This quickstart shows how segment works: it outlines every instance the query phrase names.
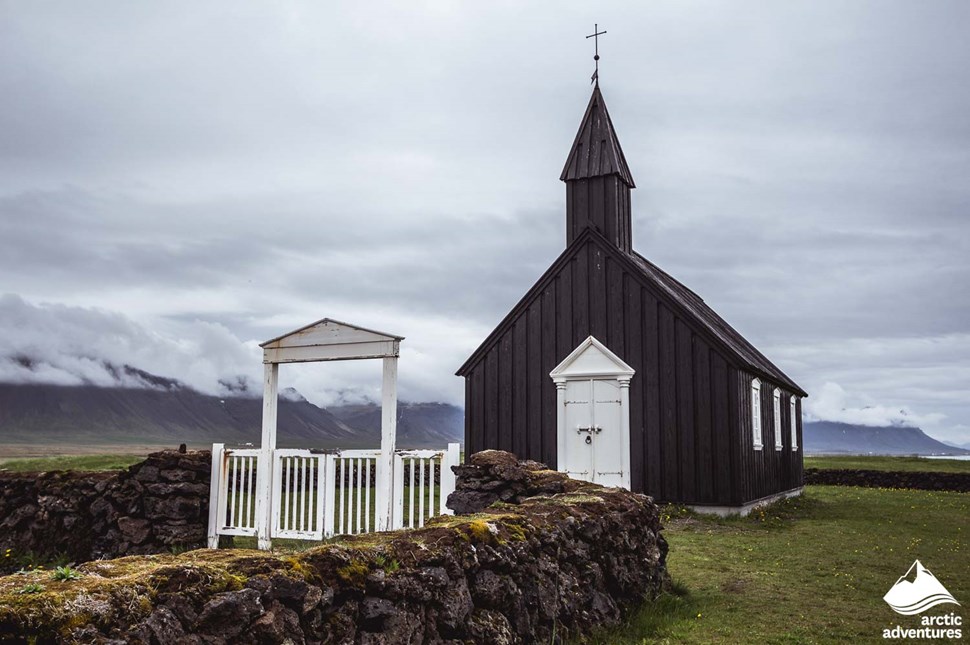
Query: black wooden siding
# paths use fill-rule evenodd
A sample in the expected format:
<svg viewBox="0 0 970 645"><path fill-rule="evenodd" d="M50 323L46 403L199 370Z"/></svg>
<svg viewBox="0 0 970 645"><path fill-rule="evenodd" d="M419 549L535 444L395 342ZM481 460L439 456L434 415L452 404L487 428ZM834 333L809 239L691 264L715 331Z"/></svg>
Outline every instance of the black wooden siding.
<svg viewBox="0 0 970 645"><path fill-rule="evenodd" d="M776 453L773 440L772 384L765 382L761 390L767 402L762 404L765 449L756 454L751 445L749 375L737 368L712 342L647 283L598 243L588 239L527 301L466 375L466 450L501 449L555 466L557 441L556 392L549 372L589 335L594 335L635 370L630 392L631 442L631 480L633 489L666 501L703 504L736 505L801 485L801 449L792 455L787 436L784 450ZM787 392L782 401L783 428L788 419Z"/></svg>
<svg viewBox="0 0 970 645"><path fill-rule="evenodd" d="M777 385L762 380L761 391L762 450L753 449L753 436L751 386L754 376L745 372L738 372L737 383L741 401L739 419L741 430L741 443L740 478L742 499L746 501L755 500L780 492L800 487L803 481L803 447L800 397L796 402L796 430L799 448L792 450L790 427L790 401L793 394L781 387L781 429L774 426L773 391ZM776 432L781 432L783 448L778 451L775 446Z"/></svg>
<svg viewBox="0 0 970 645"><path fill-rule="evenodd" d="M595 177L584 181L572 181L566 183L567 210L566 225L566 242L567 246L580 236L586 228L593 228L624 251L632 250L631 211L631 195L629 189L617 175Z"/></svg>

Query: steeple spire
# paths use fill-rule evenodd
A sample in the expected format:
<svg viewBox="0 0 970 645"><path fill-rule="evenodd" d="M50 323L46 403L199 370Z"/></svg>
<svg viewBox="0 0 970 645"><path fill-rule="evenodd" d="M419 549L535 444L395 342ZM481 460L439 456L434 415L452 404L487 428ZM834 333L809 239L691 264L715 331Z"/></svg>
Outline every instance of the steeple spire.
<svg viewBox="0 0 970 645"><path fill-rule="evenodd" d="M589 103L560 178L563 181L588 178L598 176L616 174L631 188L635 188L634 182L617 137L604 100L598 85L594 89Z"/></svg>
<svg viewBox="0 0 970 645"><path fill-rule="evenodd" d="M632 251L630 201L630 191L635 185L597 82L560 178L567 185L567 245L587 227L595 228L627 253Z"/></svg>

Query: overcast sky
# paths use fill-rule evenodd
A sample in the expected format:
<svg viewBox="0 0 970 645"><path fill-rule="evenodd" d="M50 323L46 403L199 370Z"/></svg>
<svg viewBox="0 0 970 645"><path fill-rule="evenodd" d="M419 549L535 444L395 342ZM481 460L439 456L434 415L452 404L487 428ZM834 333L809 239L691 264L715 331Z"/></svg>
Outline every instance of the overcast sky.
<svg viewBox="0 0 970 645"><path fill-rule="evenodd" d="M453 372L564 247L564 186L557 179L590 93L593 22L609 32L601 40L601 85L637 186L634 196L634 247L693 289L811 394L805 408L818 418L877 424L910 420L941 439L970 441L970 6L968 2L670 2L641 3L401 2L100 2L0 2L0 294L0 380L110 383L100 361L125 362L213 392L236 375L259 377L257 342L326 316L402 335L401 396L462 404L462 382ZM282 380L318 403L375 395L379 363L286 367Z"/></svg>

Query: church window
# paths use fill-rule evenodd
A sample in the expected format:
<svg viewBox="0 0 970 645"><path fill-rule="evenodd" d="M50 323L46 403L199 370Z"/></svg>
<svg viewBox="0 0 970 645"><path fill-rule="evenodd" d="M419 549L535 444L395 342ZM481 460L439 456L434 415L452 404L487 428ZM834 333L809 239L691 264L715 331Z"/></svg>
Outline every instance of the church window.
<svg viewBox="0 0 970 645"><path fill-rule="evenodd" d="M762 438L761 407L761 383L759 379L755 378L752 382L751 387L751 410L752 418L753 440L754 449L759 450L763 447Z"/></svg>
<svg viewBox="0 0 970 645"><path fill-rule="evenodd" d="M783 450L783 432L781 412L781 391L776 387L773 392L773 401L774 423L773 429L775 441L775 446L776 450Z"/></svg>

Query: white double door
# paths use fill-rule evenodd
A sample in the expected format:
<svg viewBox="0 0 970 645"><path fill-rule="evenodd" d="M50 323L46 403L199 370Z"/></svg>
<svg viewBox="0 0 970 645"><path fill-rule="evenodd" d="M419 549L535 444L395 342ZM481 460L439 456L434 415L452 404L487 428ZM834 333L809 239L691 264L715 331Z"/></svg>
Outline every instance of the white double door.
<svg viewBox="0 0 970 645"><path fill-rule="evenodd" d="M559 469L564 471L571 477L609 486L628 486L623 470L623 451L629 451L629 445L624 445L621 429L622 399L619 381L615 379L598 379L566 380L564 413L566 422L560 426L560 432L565 433L561 444L566 452Z"/></svg>

